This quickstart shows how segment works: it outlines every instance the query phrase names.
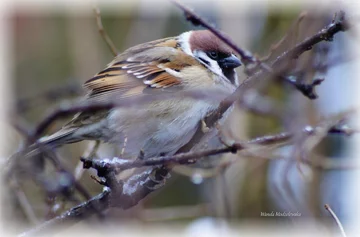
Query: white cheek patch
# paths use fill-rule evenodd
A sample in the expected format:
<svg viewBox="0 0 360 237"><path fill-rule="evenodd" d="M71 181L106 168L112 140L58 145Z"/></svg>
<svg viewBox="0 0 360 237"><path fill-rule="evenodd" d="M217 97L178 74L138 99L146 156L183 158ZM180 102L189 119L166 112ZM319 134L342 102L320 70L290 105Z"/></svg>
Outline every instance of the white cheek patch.
<svg viewBox="0 0 360 237"><path fill-rule="evenodd" d="M191 51L191 48L189 43L190 41L190 37L192 33L192 31L187 32L183 33L179 36L179 41L181 44L182 50L187 54L196 58L210 70L221 77L225 78L222 71L217 62L211 59L202 51L194 50L194 52ZM210 65L207 64L198 59L201 58L207 61Z"/></svg>
<svg viewBox="0 0 360 237"><path fill-rule="evenodd" d="M195 50L194 52L194 56L199 59L200 62L204 65L210 70L214 73L223 78L226 78L223 73L222 70L218 64L218 62L208 57L207 54L202 51L199 51ZM210 64L207 64L201 60L202 59L209 63Z"/></svg>

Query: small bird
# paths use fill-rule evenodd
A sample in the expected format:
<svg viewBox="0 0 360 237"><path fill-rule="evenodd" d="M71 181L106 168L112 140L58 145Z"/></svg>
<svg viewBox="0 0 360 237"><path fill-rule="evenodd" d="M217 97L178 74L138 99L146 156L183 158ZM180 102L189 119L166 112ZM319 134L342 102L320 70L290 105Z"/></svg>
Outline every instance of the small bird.
<svg viewBox="0 0 360 237"><path fill-rule="evenodd" d="M232 93L238 85L237 75L234 69L242 64L239 59L225 43L208 30L186 32L176 36L157 40L132 47L117 56L106 68L84 83L87 93L85 101L99 101L118 100L145 95L156 95L160 93L174 93L195 90L206 90L217 89L228 94ZM55 147L84 140L94 140L111 143L122 146L126 144L125 154L130 157L137 157L142 150L143 158L174 154L184 145L189 142L204 117L219 106L220 101L208 100L200 100L192 98L180 98L175 96L171 98L162 100L155 100L139 106L119 108L94 112L81 112L54 134L41 138L38 142Z"/></svg>

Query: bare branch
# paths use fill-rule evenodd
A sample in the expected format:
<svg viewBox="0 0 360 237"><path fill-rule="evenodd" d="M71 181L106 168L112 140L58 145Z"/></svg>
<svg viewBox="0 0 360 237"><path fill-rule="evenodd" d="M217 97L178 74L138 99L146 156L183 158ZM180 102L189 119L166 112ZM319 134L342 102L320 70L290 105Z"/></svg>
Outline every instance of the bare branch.
<svg viewBox="0 0 360 237"><path fill-rule="evenodd" d="M283 133L256 138L247 142L235 143L228 147L194 152L190 152L167 157L157 157L144 160L127 161L116 159L111 161L107 160L97 160L81 159L84 163L85 168L95 168L98 172L98 176L105 177L106 182L102 183L110 188L93 198L55 218L42 224L33 230L25 233L21 236L36 236L40 233L51 230L60 225L73 223L75 219L83 219L91 215L97 210L105 210L110 207L118 207L123 209L127 209L135 205L156 189L158 184L164 179L168 179L168 169L151 168L131 177L127 181L119 182L116 180L115 173L127 169L138 167L162 165L171 163L182 164L194 163L198 159L207 156L229 152L233 152L243 150L250 145L268 145L280 143L288 141L292 138L292 134L286 132ZM313 135L315 128L307 127L302 131L309 135ZM320 164L312 163L306 159L305 163L309 165L314 165L318 168L326 168ZM333 127L327 132L340 133L341 129ZM348 128L346 128L342 134L348 134ZM249 157L254 154L248 153ZM330 168L341 168L340 166ZM270 159L267 156L262 158Z"/></svg>
<svg viewBox="0 0 360 237"><path fill-rule="evenodd" d="M276 144L289 141L293 138L294 134L287 132L260 137L244 142L234 142L231 144L225 144L228 146L219 148L197 151L192 151L171 156L165 156L149 158L145 160L140 159L130 160L115 158L111 160L98 160L83 158L80 159L84 164L84 168L94 168L101 174L105 174L109 172L113 172L118 173L124 170L148 166L176 164L192 164L201 158L226 153L236 153L237 151L246 150L251 145L267 145ZM347 135L349 134L349 128L345 126L345 131L336 125L331 127L327 131L327 133L341 133ZM317 129L310 126L306 126L302 131L307 136L315 135ZM309 161L303 161L310 165L314 164ZM356 131L352 131L351 134Z"/></svg>
<svg viewBox="0 0 360 237"><path fill-rule="evenodd" d="M288 63L293 59L295 59L305 52L312 49L313 46L323 41L330 41L333 39L334 35L342 31L348 30L350 26L345 19L345 15L344 11L337 14L339 16L336 22L330 24L319 31L319 32L312 36L307 38L292 48L286 51L276 58L270 65L275 71L280 72L287 68ZM294 84L292 81L287 78L284 79L292 84L306 96L312 99L317 98L311 95L315 94L313 90L316 85L317 87L319 81L313 83L309 85ZM257 73L245 80L241 86L247 88L251 87L258 82L267 78L266 72L262 71Z"/></svg>
<svg viewBox="0 0 360 237"><path fill-rule="evenodd" d="M40 104L44 104L46 103L59 101L60 99L69 98L67 97L77 96L83 93L82 87L77 83L70 83L64 86L57 86L56 88L52 88L47 90L46 91L39 94L39 93L33 96L18 99L16 103L16 107L17 113L22 114L26 113L28 111L35 106L39 106Z"/></svg>
<svg viewBox="0 0 360 237"><path fill-rule="evenodd" d="M209 30L230 47L239 54L242 60L246 66L246 70L254 71L259 65L262 71L255 74L246 80L238 89L243 87L250 83L252 84L261 79L268 78L262 73L267 73L283 79L290 82L287 78L281 75L281 73L277 73L280 69L280 64L287 64L290 60L298 57L306 51L311 49L316 44L322 41L331 41L334 35L339 32L347 30L349 26L345 20L345 13L341 12L337 15L339 16L337 20L326 27L313 36L306 39L298 44L293 48L285 52L281 55L270 65L267 64L254 57L251 53L240 48L227 36L198 15L193 11L175 0L172 0L178 7L184 11L185 17L195 25L201 25ZM320 83L314 83L307 85L303 85L291 83L306 96L311 99L315 99L314 87Z"/></svg>
<svg viewBox="0 0 360 237"><path fill-rule="evenodd" d="M192 164L196 162L196 160L201 158L205 156L209 156L226 153L235 152L243 148L241 146L238 142L231 147L224 147L195 152L189 152L171 156L157 157L149 158L145 160L138 159L133 161L129 160L115 159L110 161L106 160L96 160L81 158L81 160L84 164L84 168L93 168L97 170L105 173L111 170L115 171L117 173L124 170L133 168L137 168L147 166L165 165L174 164Z"/></svg>
<svg viewBox="0 0 360 237"><path fill-rule="evenodd" d="M176 6L177 5L182 11L183 9L186 19L193 23L195 25L200 25L206 28L224 42L236 52L240 55L242 61L246 66L254 64L258 65L263 69L269 72L272 72L272 70L267 64L263 63L252 55L250 52L246 51L239 47L229 37L219 30L217 29L212 25L193 11L179 2L175 0L172 0Z"/></svg>
<svg viewBox="0 0 360 237"><path fill-rule="evenodd" d="M35 224L35 225L40 223L40 221L36 216L34 210L29 201L26 195L21 188L16 178L15 178L9 182L10 186L14 192L22 210L27 218L30 222L30 223Z"/></svg>
<svg viewBox="0 0 360 237"><path fill-rule="evenodd" d="M109 197L110 193L107 189L105 191L83 203L79 205L72 208L61 215L54 218L50 220L45 222L31 230L23 233L19 236L23 237L38 236L41 234L47 233L47 234L51 231L57 230L63 226L67 226L71 224L76 224L75 220L81 220L94 214L94 205L100 209L104 210L109 207Z"/></svg>
<svg viewBox="0 0 360 237"><path fill-rule="evenodd" d="M280 55L277 59L272 62L272 67L277 67L281 64L285 63L287 60L294 59L298 58L300 55L306 51L311 50L313 46L322 41L332 41L335 34L339 32L348 30L350 26L345 19L345 12L341 11L336 15L338 15L337 19L314 35L305 39L294 47Z"/></svg>
<svg viewBox="0 0 360 237"><path fill-rule="evenodd" d="M273 56L274 52L278 49L289 40L291 40L288 38L293 38L296 40L300 26L300 25L303 20L307 15L307 12L301 12L294 23L293 24L289 31L276 43L272 45L271 46L268 55L265 56L259 59L264 62L265 62L269 60ZM293 35L294 34L297 36L293 37L292 37Z"/></svg>
<svg viewBox="0 0 360 237"><path fill-rule="evenodd" d="M125 209L135 206L142 199L155 190L157 182L152 179L152 175L158 175L153 173L153 169L149 169L131 177L120 185L118 183L114 184L109 184L110 186L115 185L111 189L105 188L103 192L83 203L50 220L43 223L32 230L23 233L19 236L24 237L38 236L41 234L50 234L50 232L56 232L63 227L67 227L75 223L80 220L86 219L94 214L94 207L100 210L105 210L111 207L115 207ZM106 174L107 178L113 181L117 177L110 177L115 173L110 172ZM121 191L117 188L121 185ZM121 192L116 192L115 189L117 189Z"/></svg>
<svg viewBox="0 0 360 237"><path fill-rule="evenodd" d="M279 73L274 73L273 69L252 56L252 55L240 48L226 36L192 11L178 2L173 0L176 5L184 11L186 18L196 25L201 25L208 29L222 40L239 54L246 65L247 64L256 63L256 65L261 65L263 70L258 72L248 78L238 87L234 93L221 102L217 110L206 118L205 122L209 128L212 128L215 124L232 105L238 99L240 104L244 105L244 96L246 95L246 91L250 88L254 88L254 85L268 78L267 74L274 75L277 77L281 77ZM313 36L306 39L298 44L293 48L287 51L281 55L273 62L271 66L276 68L276 71L279 71L281 65L285 64L291 59L299 56L306 51L311 49L316 44L324 40L332 38L336 33L348 29L348 25L345 21L343 12L338 19L337 23L332 23ZM292 84L309 98L316 98L314 87L319 84L320 80L309 85L295 84L287 79L286 77L285 80ZM180 151L189 151L193 145L199 143L205 134L198 130L195 135L189 143L183 147Z"/></svg>

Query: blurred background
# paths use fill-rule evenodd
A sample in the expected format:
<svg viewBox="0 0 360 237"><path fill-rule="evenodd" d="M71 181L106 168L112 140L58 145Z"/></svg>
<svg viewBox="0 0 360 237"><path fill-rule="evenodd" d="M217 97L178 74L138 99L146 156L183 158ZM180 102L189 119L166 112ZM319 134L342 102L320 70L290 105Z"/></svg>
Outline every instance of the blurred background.
<svg viewBox="0 0 360 237"><path fill-rule="evenodd" d="M324 207L325 202L329 204L345 226L349 225L357 195L351 182L358 171L354 169L320 169L290 161L293 146L289 145L277 149L275 153L290 159L266 159L241 155L224 155L223 159L237 159L223 172L213 169L205 169L194 167L177 167L165 187L153 193L134 208L127 210L110 210L109 214L114 222L130 220L138 224L182 224L188 233L196 233L207 228L227 228L232 225L260 222L266 225L296 225L305 222L329 232L337 228ZM7 20L11 34L11 63L10 80L13 97L10 101L10 120L19 122L29 129L34 128L47 114L60 106L72 103L84 94L82 83L104 68L114 57L99 33L92 4L68 5L57 2L55 8L49 4L15 4ZM311 100L281 83L271 83L263 93L282 107L287 117L280 121L269 116L261 116L244 111L240 106L236 107L226 123L234 139L242 141L261 136L289 130L289 123L296 121L298 126L316 125L320 119L353 107L355 103L357 81L352 53L358 38L354 32L337 33L332 41L320 43L299 58L300 69L306 72L305 81L310 82L315 78L324 77L325 81L316 88L319 99ZM241 47L247 49L262 58L270 54L268 61L273 60L283 52L330 23L335 13L344 6L320 4L316 7L295 1L291 5L268 2L222 1L207 1L188 1L184 3L228 34ZM129 2L117 1L111 4L97 5L100 9L104 28L120 52L137 44L165 37L174 36L188 30L201 29L187 22L181 11L168 1L137 0ZM49 198L46 191L33 180L19 177L8 185L4 201L7 219L20 224L19 232L26 230L71 208L84 200L68 200L64 197ZM349 162L356 158L351 151L351 145L358 134L350 137L342 135L329 135L314 148L314 159L329 159L339 162ZM60 153L66 166L76 174L80 158L89 146L87 141L61 148ZM10 127L6 131L6 138L10 145L7 150L8 156L21 147L23 136ZM86 170L81 176L80 181L92 196L101 192L102 187L90 178L91 171ZM101 145L98 157L110 158L120 152L110 145ZM263 217L260 213L288 212L301 214L293 217ZM45 179L56 182L58 175L49 167ZM47 133L55 132L67 119L54 124ZM247 78L240 66L238 73L240 82ZM272 47L284 37L288 36L279 48ZM349 9L345 8L347 16L352 14Z"/></svg>

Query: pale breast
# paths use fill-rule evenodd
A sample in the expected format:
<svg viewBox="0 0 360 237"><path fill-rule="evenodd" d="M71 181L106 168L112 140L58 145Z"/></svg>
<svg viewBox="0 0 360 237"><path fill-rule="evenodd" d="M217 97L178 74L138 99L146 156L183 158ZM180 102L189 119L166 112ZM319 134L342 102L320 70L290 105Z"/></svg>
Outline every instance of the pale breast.
<svg viewBox="0 0 360 237"><path fill-rule="evenodd" d="M154 102L145 108L117 109L110 113L108 120L110 130L116 134L109 142L120 144L126 138L126 143L125 154L131 157L136 157L141 149L144 151L145 157L149 157L158 156L162 154L173 154L191 139L196 130L200 120L206 116L210 111L216 109L216 106L207 102L188 99L177 100L173 99L168 101Z"/></svg>

